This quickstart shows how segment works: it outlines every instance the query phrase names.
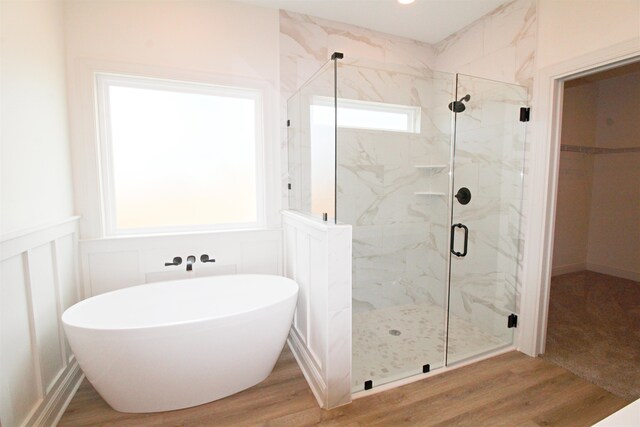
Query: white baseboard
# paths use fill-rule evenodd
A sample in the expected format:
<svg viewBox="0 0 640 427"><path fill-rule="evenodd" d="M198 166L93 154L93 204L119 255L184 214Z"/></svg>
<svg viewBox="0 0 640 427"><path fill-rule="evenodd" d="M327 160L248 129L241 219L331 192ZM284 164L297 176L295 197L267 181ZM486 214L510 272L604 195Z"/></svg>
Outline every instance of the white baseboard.
<svg viewBox="0 0 640 427"><path fill-rule="evenodd" d="M315 365L313 361L312 357L309 353L307 348L297 335L296 331L293 327L290 331L287 342L302 372L314 395L318 403L321 408L327 408L327 388L325 383L322 379L321 373Z"/></svg>
<svg viewBox="0 0 640 427"><path fill-rule="evenodd" d="M634 281L640 281L640 272L638 271L626 270L608 266L591 263L587 262L586 267L587 270L603 274L605 274Z"/></svg>
<svg viewBox="0 0 640 427"><path fill-rule="evenodd" d="M576 264L571 264L559 266L554 266L552 269L552 276L556 276L558 275L582 271L587 269L586 263L574 263Z"/></svg>
<svg viewBox="0 0 640 427"><path fill-rule="evenodd" d="M80 385L84 377L84 375L75 359L67 367L65 371L49 392L41 402L39 406L34 412L30 420L24 425L38 427L48 427L57 425Z"/></svg>

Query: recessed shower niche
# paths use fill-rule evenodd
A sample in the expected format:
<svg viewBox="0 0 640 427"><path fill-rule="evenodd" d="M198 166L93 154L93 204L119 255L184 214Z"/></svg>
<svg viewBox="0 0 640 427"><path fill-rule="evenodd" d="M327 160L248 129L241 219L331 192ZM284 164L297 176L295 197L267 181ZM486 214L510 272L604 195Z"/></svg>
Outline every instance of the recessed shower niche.
<svg viewBox="0 0 640 427"><path fill-rule="evenodd" d="M336 54L288 100L289 208L317 220L352 225L352 393L455 364L513 346L516 305L525 132L527 93L524 87L464 75L349 59Z"/></svg>

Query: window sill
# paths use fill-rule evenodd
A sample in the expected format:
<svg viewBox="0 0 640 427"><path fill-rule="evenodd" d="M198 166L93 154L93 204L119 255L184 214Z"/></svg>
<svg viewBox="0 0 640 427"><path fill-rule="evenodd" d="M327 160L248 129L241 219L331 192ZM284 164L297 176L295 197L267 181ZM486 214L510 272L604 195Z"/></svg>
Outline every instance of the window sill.
<svg viewBox="0 0 640 427"><path fill-rule="evenodd" d="M279 230L277 227L257 226L255 227L237 228L229 229L182 231L147 233L138 233L115 235L109 235L96 238L82 239L83 242L98 241L124 241L138 239L154 239L180 237L199 237L208 235L213 236L227 234L249 233L254 232L261 232Z"/></svg>

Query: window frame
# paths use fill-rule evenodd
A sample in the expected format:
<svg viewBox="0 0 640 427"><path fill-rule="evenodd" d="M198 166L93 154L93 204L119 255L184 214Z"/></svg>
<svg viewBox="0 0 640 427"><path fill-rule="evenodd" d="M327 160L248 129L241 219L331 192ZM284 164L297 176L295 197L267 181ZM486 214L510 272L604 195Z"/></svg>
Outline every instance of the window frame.
<svg viewBox="0 0 640 427"><path fill-rule="evenodd" d="M102 234L106 237L187 233L254 229L266 227L266 194L264 91L253 87L246 88L210 83L203 83L152 77L104 72L94 72L98 150L97 151L98 176L100 191ZM255 155L256 189L256 221L215 224L179 225L156 227L146 227L117 229L116 201L114 185L113 148L110 124L110 113L109 90L110 86L115 86L176 92L250 99L255 102Z"/></svg>
<svg viewBox="0 0 640 427"><path fill-rule="evenodd" d="M373 101L367 101L345 98L337 98L337 105L338 111L342 108L359 110L373 112L385 112L406 115L408 127L404 130L385 128L380 127L376 128L361 126L345 125L340 123L336 123L337 128L389 132L393 132L417 134L421 133L421 106L416 106L406 105L385 103ZM310 106L333 107L335 106L333 97L321 96L313 96Z"/></svg>

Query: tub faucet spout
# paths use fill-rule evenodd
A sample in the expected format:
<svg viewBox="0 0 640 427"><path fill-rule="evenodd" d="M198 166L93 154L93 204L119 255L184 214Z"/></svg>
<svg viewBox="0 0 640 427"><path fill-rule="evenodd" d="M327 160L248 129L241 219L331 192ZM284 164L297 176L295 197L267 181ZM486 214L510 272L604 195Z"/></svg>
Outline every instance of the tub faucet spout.
<svg viewBox="0 0 640 427"><path fill-rule="evenodd" d="M186 267L186 271L192 271L193 267L193 265L196 261L196 260L195 256L188 256L187 258Z"/></svg>

